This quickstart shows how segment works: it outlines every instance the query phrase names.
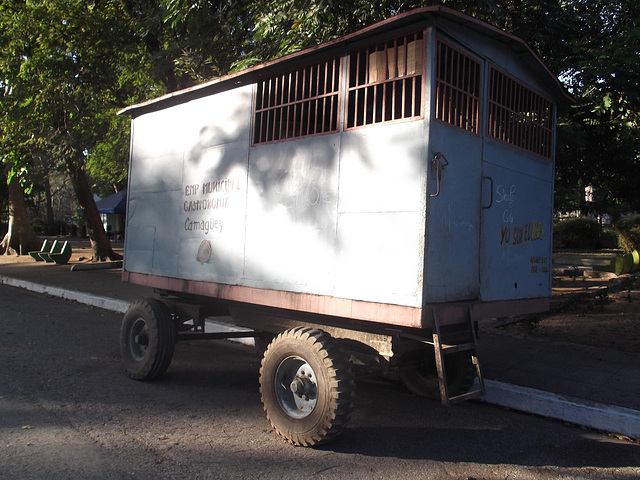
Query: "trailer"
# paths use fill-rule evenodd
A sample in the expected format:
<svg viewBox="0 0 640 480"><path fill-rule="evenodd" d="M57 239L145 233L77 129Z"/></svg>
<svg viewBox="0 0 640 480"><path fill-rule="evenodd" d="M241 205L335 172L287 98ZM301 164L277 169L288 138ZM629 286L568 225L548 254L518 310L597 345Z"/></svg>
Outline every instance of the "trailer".
<svg viewBox="0 0 640 480"><path fill-rule="evenodd" d="M158 295L136 300L124 316L120 342L125 371L132 379L149 380L161 376L170 365L176 340L252 337L261 356L260 391L265 412L275 431L294 445L314 446L336 437L346 425L354 408L355 374L396 374L414 394L438 397L445 405L483 395L483 382L477 354L477 322L482 319L546 311L550 300L556 105L567 97L558 81L522 40L466 15L441 6L415 9L333 41L122 110L131 117L131 145L123 281L154 288ZM230 331L213 331L208 327L211 316L243 328Z"/></svg>

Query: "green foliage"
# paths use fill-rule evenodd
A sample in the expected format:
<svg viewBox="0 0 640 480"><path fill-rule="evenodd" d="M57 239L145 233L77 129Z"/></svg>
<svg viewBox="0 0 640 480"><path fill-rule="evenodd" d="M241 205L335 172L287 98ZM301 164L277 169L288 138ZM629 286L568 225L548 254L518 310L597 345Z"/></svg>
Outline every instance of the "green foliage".
<svg viewBox="0 0 640 480"><path fill-rule="evenodd" d="M94 183L94 193L104 197L122 189L127 186L128 160L130 141L130 133L129 118L116 115L114 111L106 111L105 116L104 133L87 157L87 170Z"/></svg>
<svg viewBox="0 0 640 480"><path fill-rule="evenodd" d="M156 26L165 43L164 51L173 59L172 68L177 77L200 82L226 74L250 46L255 5L262 3L249 0L236 0L232 1L220 0L163 0L159 3L163 9L160 24Z"/></svg>
<svg viewBox="0 0 640 480"><path fill-rule="evenodd" d="M156 87L146 71L148 65L145 47L136 37L131 18L124 9L122 2L111 0L97 4L80 0L39 1L15 0L3 2L0 8L0 104L2 108L0 119L0 156L10 161L9 179L18 174L25 191L30 186L39 189L49 188L48 175L55 170L88 169L98 185L122 186L126 181L129 141L129 126L126 120L116 116L117 111L132 101L142 101L165 91Z"/></svg>
<svg viewBox="0 0 640 480"><path fill-rule="evenodd" d="M574 0L569 6L580 21L580 27L575 36L566 38L572 48L566 59L571 66L563 71L562 76L575 96L576 102L562 112L559 125L557 167L560 185L593 184L597 203L591 207L599 213L608 212L618 204L625 203L632 209L640 209L640 189L635 188L640 166L640 85L637 80L640 69L640 4L637 0L604 2L589 0Z"/></svg>
<svg viewBox="0 0 640 480"><path fill-rule="evenodd" d="M554 249L597 249L602 248L602 227L597 221L589 218L569 218L571 219L559 220L554 221Z"/></svg>
<svg viewBox="0 0 640 480"><path fill-rule="evenodd" d="M46 230L46 224L44 220L40 218L34 218L30 223L31 227L33 231L36 235L44 235Z"/></svg>
<svg viewBox="0 0 640 480"><path fill-rule="evenodd" d="M236 64L236 69L248 66L285 55L349 33L385 19L420 7L442 5L486 21L527 40L542 56L544 60L558 71L564 70L567 66L564 60L571 51L570 43L560 40L569 34L572 38L573 33L579 28L574 12L559 0L514 1L502 2L495 0L484 0L480 2L471 2L467 0L383 0L375 3L365 0L354 0L347 2L332 0L266 0L253 3L251 19L255 22L251 44Z"/></svg>
<svg viewBox="0 0 640 480"><path fill-rule="evenodd" d="M634 215L618 222L615 227L618 234L620 247L624 249L627 252L631 252L634 250L640 250L640 215Z"/></svg>
<svg viewBox="0 0 640 480"><path fill-rule="evenodd" d="M617 249L620 247L619 242L619 237L618 233L615 229L611 228L603 228L600 238L600 245L602 249Z"/></svg>

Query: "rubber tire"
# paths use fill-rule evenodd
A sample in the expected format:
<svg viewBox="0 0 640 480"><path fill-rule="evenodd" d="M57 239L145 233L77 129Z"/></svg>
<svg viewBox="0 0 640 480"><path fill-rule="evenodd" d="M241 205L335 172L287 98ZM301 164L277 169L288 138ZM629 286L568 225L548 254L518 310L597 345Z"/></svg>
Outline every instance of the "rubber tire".
<svg viewBox="0 0 640 480"><path fill-rule="evenodd" d="M415 395L427 398L441 400L434 349L422 349L407 354L405 361L418 364L413 367L400 369L399 374L405 387ZM473 383L475 375L475 369L470 357L467 352L458 352L444 357L448 391L450 397L468 392Z"/></svg>
<svg viewBox="0 0 640 480"><path fill-rule="evenodd" d="M135 301L126 312L121 326L120 337L121 356L123 361L125 371L130 378L137 380L153 380L165 373L171 363L177 336L176 326L168 308L164 303L157 299L149 297L144 297ZM136 342L136 337L142 332L146 333L147 345Z"/></svg>
<svg viewBox="0 0 640 480"><path fill-rule="evenodd" d="M294 328L278 335L269 345L263 357L260 372L260 389L263 406L271 425L280 436L293 445L313 447L331 440L341 433L348 422L354 409L355 391L355 382L350 362L332 338L326 333L312 328ZM276 389L276 377L279 367L293 357L298 357L303 360L313 369L317 388L316 402L311 412L302 418L295 418L287 413L279 401Z"/></svg>

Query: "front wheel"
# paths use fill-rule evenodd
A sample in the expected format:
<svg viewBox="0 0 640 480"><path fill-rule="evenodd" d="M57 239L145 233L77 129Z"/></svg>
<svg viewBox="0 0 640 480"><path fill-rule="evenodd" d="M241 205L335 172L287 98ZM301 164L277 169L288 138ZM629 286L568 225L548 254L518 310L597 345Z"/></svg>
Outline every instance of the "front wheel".
<svg viewBox="0 0 640 480"><path fill-rule="evenodd" d="M271 424L278 434L292 444L302 446L315 446L332 439L342 431L350 418L354 407L355 385L350 363L330 336L324 332L309 328L296 328L283 332L274 339L265 351L260 371L260 388L264 409Z"/></svg>
<svg viewBox="0 0 640 480"><path fill-rule="evenodd" d="M123 361L125 372L132 378L138 380L152 380L163 374L169 366L172 358L177 335L176 328L168 308L164 303L154 298L140 298L133 303L126 312L121 326L120 339L121 356Z"/></svg>

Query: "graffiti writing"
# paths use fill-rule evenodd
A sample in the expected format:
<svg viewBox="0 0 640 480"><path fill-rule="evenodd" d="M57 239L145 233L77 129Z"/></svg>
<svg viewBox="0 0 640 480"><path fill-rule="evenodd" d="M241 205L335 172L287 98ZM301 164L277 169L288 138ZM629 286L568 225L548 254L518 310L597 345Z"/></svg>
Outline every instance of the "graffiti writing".
<svg viewBox="0 0 640 480"><path fill-rule="evenodd" d="M532 256L530 259L530 274L543 273L549 273L548 257Z"/></svg>
<svg viewBox="0 0 640 480"><path fill-rule="evenodd" d="M495 204L505 204L507 208L503 212L502 219L503 223L514 223L513 210L515 199L516 185L512 184L508 189L503 185L499 185L496 189L496 195Z"/></svg>
<svg viewBox="0 0 640 480"><path fill-rule="evenodd" d="M521 225L512 227L503 223L500 228L500 245L505 246L510 244L514 246L518 246L526 244L533 241L542 240L544 236L544 226L543 222L534 221Z"/></svg>
<svg viewBox="0 0 640 480"><path fill-rule="evenodd" d="M309 159L301 157L295 157L287 168L280 172L274 186L279 202L297 213L302 213L312 209L332 205L336 199L332 187L332 172L323 165L314 165Z"/></svg>
<svg viewBox="0 0 640 480"><path fill-rule="evenodd" d="M515 200L516 185L510 185L508 193L505 186L500 184L496 189L496 195L495 203L508 203L511 209Z"/></svg>

